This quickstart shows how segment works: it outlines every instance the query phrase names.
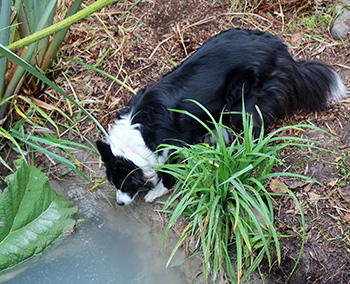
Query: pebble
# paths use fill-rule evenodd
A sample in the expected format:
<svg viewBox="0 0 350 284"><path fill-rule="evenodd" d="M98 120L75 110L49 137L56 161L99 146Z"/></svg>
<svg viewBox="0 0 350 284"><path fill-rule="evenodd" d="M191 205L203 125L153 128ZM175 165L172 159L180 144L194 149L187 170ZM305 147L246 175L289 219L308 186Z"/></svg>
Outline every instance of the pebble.
<svg viewBox="0 0 350 284"><path fill-rule="evenodd" d="M339 3L336 7L335 11L335 15L340 14L335 20L333 26L331 30L332 37L336 40L338 40L345 37L349 34L350 28L350 0L343 0L339 2Z"/></svg>

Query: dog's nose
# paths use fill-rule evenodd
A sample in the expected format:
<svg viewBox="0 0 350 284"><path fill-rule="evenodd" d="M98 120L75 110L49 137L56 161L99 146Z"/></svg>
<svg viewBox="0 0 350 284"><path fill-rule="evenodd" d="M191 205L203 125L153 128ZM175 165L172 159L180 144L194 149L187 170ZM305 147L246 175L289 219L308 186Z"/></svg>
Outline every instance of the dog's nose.
<svg viewBox="0 0 350 284"><path fill-rule="evenodd" d="M117 204L121 206L125 205L125 203L121 201L117 201Z"/></svg>

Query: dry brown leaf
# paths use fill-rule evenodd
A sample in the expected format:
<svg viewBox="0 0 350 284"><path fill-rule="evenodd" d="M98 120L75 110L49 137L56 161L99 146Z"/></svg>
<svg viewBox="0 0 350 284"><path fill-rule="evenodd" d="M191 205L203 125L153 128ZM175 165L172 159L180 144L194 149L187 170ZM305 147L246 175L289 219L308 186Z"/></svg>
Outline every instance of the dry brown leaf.
<svg viewBox="0 0 350 284"><path fill-rule="evenodd" d="M287 188L288 188L286 184L280 179L279 178L276 178L272 179L269 186L269 190L274 193L281 194L283 194L287 193L286 187Z"/></svg>
<svg viewBox="0 0 350 284"><path fill-rule="evenodd" d="M340 161L343 157L344 156L340 156L338 157L334 160L336 163Z"/></svg>
<svg viewBox="0 0 350 284"><path fill-rule="evenodd" d="M348 145L342 145L337 148L341 150L348 148L350 146Z"/></svg>
<svg viewBox="0 0 350 284"><path fill-rule="evenodd" d="M312 57L317 55L321 53L325 50L326 46L324 45L322 45L318 47L314 53L312 53L311 57L312 55Z"/></svg>
<svg viewBox="0 0 350 284"><path fill-rule="evenodd" d="M288 188L291 189L301 188L308 184L308 182L303 180L299 180L301 181L291 181L287 182Z"/></svg>
<svg viewBox="0 0 350 284"><path fill-rule="evenodd" d="M344 218L347 223L350 223L350 213L348 212L347 211L344 215Z"/></svg>
<svg viewBox="0 0 350 284"><path fill-rule="evenodd" d="M338 180L339 179L335 179L335 180L330 181L327 183L327 187L328 185L331 189L332 188L337 184Z"/></svg>
<svg viewBox="0 0 350 284"><path fill-rule="evenodd" d="M42 101L33 97L29 97L31 98L27 98L31 101L36 105L39 106L39 107L50 111L51 110L57 110L57 108L56 107L52 105Z"/></svg>
<svg viewBox="0 0 350 284"><path fill-rule="evenodd" d="M308 198L313 201L317 201L317 200L321 199L321 195L317 194L313 192L309 192L308 194Z"/></svg>
<svg viewBox="0 0 350 284"><path fill-rule="evenodd" d="M299 32L299 33L294 34L291 36L291 40L294 44L301 41L304 35L303 36L303 32Z"/></svg>
<svg viewBox="0 0 350 284"><path fill-rule="evenodd" d="M304 189L305 193L306 192L310 191L315 182L309 182L309 183Z"/></svg>

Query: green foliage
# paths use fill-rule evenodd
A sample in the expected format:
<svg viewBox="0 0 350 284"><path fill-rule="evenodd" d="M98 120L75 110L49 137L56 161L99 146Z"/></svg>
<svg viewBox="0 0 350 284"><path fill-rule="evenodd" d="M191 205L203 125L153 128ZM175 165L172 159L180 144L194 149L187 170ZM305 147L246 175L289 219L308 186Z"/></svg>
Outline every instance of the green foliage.
<svg viewBox="0 0 350 284"><path fill-rule="evenodd" d="M169 263L180 245L186 238L190 242L200 238L200 249L204 256L204 275L208 278L209 272L214 280L220 271L227 274L231 281L238 283L245 280L258 265L265 255L271 265L270 245L275 247L279 263L281 258L278 232L274 225L273 201L274 193L269 192L266 188L272 177L281 176L290 176L310 179L301 175L282 172L273 172L274 166L284 164L278 155L279 150L292 145L297 145L310 147L312 141L296 137L278 137L287 127L277 130L264 137L263 128L260 136L256 139L253 134L253 123L251 117L243 112L242 116L243 124L243 132L238 134L221 124L221 118L218 124L211 115L207 112L211 118L210 127L188 112L182 111L176 111L188 115L202 124L215 139L213 146L204 143L196 145L188 145L181 147L166 145L172 151L171 158L181 162L162 166L158 170L173 175L178 181L173 196L166 204L164 212L171 214L164 238L164 242L169 230L180 216L185 216L188 223L181 236L169 259ZM232 132L234 137L231 145L226 147L222 132L225 129ZM298 202L293 193L286 189L293 198ZM288 128L298 129L302 126L292 126ZM207 110L197 103L205 112ZM303 127L312 127L304 124Z"/></svg>
<svg viewBox="0 0 350 284"><path fill-rule="evenodd" d="M55 159L86 179L89 180L89 178L81 172L81 164L73 157L72 152L80 148L88 149L91 152L96 151L94 146L90 144L90 147L84 146L83 144L61 139L60 131L60 127L64 127L73 132L82 139L90 143L77 129L76 125L68 115L56 108L55 110L66 118L66 125L60 124L51 119L49 115L37 105L24 97L19 96L18 98L25 100L30 106L26 113L22 113L18 107L14 99L14 106L17 112L22 118L14 124L12 128L8 131L0 126L0 135L8 140L9 145L16 148L23 158L27 155L27 151L23 150L24 146L29 146L29 148L37 150ZM100 129L106 136L107 134L104 129L92 115L78 102L73 99L43 74L34 68L18 56L8 50L0 45L0 52L10 59L16 64L20 66L56 91L64 97L73 105L79 109L85 116L90 118ZM59 154L49 150L49 147L62 150L71 158L72 162ZM26 124L30 126L39 134L29 133L24 130L29 128L24 125ZM9 168L5 161L1 160L2 164ZM50 123L56 133L49 128ZM0 149L0 150L5 146L5 142ZM7 101L3 100L0 105ZM60 139L60 143L56 142ZM8 98L8 100L13 98Z"/></svg>
<svg viewBox="0 0 350 284"><path fill-rule="evenodd" d="M57 4L57 0L34 0L14 1L13 6L13 12L14 20L10 23L11 9L11 0L5 0L1 2L0 19L0 44L4 46L10 45L21 38L25 38L36 32L38 32L52 25L54 18ZM68 29L67 28L57 33L49 42L49 37L37 40L29 45L27 49L22 49L20 52L22 58L27 62L37 66L44 71L51 66L52 60L54 59ZM0 58L0 99L6 99L14 95L23 82L25 71L24 69L15 65L10 65L7 58ZM73 15L79 8L82 0L76 0L73 4L67 16ZM9 104L3 104L0 109L0 119L4 118L8 110ZM33 80L29 83L33 89L36 94L42 87ZM4 84L6 75L7 84Z"/></svg>
<svg viewBox="0 0 350 284"><path fill-rule="evenodd" d="M67 13L62 15L65 19L54 24L54 16L58 13L57 0L35 0L13 1L13 20L11 23L11 0L5 0L1 2L0 11L0 45L7 48L12 51L16 51L27 46L29 48L20 50L20 54L24 61L33 65L44 72L49 69L62 43L70 25L77 22L116 0L99 0L78 12L78 10L83 0L75 0L70 7ZM24 69L15 65L9 65L8 59L4 58L4 54L0 52L0 99L6 99L15 94L23 82ZM31 87L34 93L38 93L41 88L41 84L29 78L25 78ZM3 104L0 109L0 119L4 118L8 108L8 104ZM6 78L7 84L4 83L6 74ZM50 34L54 36L49 38Z"/></svg>
<svg viewBox="0 0 350 284"><path fill-rule="evenodd" d="M8 186L0 195L0 270L11 267L31 257L40 253L52 243L61 237L65 234L73 231L76 222L73 218L78 209L72 206L73 204L64 197L56 194L54 190L50 187L49 182L46 176L33 166L28 166L23 159L14 161L18 171L6 178Z"/></svg>
<svg viewBox="0 0 350 284"><path fill-rule="evenodd" d="M32 98L21 96L17 94L24 81L31 90L33 96L42 90L43 83L48 85L79 110L78 116L83 120L89 118L106 134L103 128L91 114L83 107L82 103L72 98L47 78L45 74L52 63L70 25L80 20L106 5L116 1L112 0L105 1L99 0L82 10L77 12L83 0L75 0L70 7L69 11L65 14L64 9L57 8L57 0L35 0L13 1L13 20L10 24L11 8L11 0L1 1L0 18L0 70L0 121L7 118L10 103L21 118L9 130L7 126L0 127L0 139L7 140L7 144L12 148L14 147L24 159L32 150L39 151L63 164L86 179L90 180L81 170L83 165L73 157L72 151L83 148L91 152L96 151L94 146L78 131L77 123L71 117L52 105L43 106L33 102ZM63 140L61 136L61 131L71 131L82 141L86 140L89 147L79 143ZM56 112L66 119L66 124L60 124L50 117L51 112ZM59 13L66 19L53 25L53 17ZM18 100L26 102L28 109L24 110L18 107ZM10 49L16 50L25 45L29 45L27 49L21 50L15 55ZM0 158L0 163L6 167L12 170L4 159ZM5 147L6 143L1 143L0 151ZM51 39L47 36L54 33ZM63 98L52 98L58 101ZM27 71L31 76L25 76ZM50 113L46 110L50 106ZM9 64L10 60L15 64Z"/></svg>

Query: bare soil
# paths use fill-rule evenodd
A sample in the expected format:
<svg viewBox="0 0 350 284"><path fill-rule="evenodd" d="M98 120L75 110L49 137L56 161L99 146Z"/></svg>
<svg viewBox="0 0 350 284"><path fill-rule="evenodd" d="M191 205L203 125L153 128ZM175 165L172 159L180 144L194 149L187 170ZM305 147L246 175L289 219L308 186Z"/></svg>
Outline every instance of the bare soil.
<svg viewBox="0 0 350 284"><path fill-rule="evenodd" d="M331 1L280 1L176 0L144 0L135 5L127 1L110 5L102 11L71 27L60 55L75 58L93 65L121 80L135 90L142 88L156 81L174 68L173 63L178 64L193 53L204 41L221 31L231 28L261 29L277 35L285 41L295 59L303 58L323 61L329 64L339 73L349 90L350 86L350 45L349 36L341 41L334 41L329 34L329 24L324 26L319 23L310 28L301 20L312 15L323 15L331 10ZM324 147L331 151L289 149L280 154L285 158L288 170L310 176L324 185L298 180L280 180L295 193L302 205L306 226L306 243L297 269L287 282L289 275L298 257L301 246L301 215L292 198L286 197L276 199L275 205L276 225L282 233L290 236L282 238L282 261L280 265L275 261L270 269L265 261L260 268L267 283L350 283L350 143L349 139L350 127L350 99L346 98L321 112L307 115L299 114L278 122L273 127L296 124L300 122L318 126L334 135L334 137L309 129L298 134L324 143ZM56 82L71 94L69 83L73 86L78 98L85 101L84 107L93 112L103 126L107 129L113 121L116 113L131 98L131 93L116 82L96 72L88 72L87 68L59 57L55 65ZM93 140L103 138L91 122L85 121L79 124L81 131ZM39 96L40 100L50 103L49 93L53 91L49 90ZM63 99L55 105L66 110L67 104ZM100 62L101 57L108 51L106 57ZM96 166L98 156L92 163Z"/></svg>

